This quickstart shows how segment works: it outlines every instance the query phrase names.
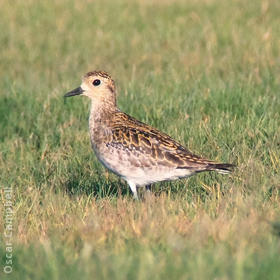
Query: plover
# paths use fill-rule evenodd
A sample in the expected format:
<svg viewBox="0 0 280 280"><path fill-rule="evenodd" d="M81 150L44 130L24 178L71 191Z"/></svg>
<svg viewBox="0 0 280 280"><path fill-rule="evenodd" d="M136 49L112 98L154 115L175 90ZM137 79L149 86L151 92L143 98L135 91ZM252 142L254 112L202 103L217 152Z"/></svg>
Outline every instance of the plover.
<svg viewBox="0 0 280 280"><path fill-rule="evenodd" d="M234 165L227 163L218 163L200 157L192 153L186 148L164 133L132 117L118 109L116 101L116 91L115 82L108 73L101 71L95 71L87 73L83 78L81 86L65 94L64 97L68 97L77 95L81 95L89 97L91 101L91 106L89 120L89 125L91 144L94 151L98 159L110 170L121 177L128 183L135 198L138 199L137 190L138 187L146 187L146 189L150 189L151 184L156 182L173 180L188 177L197 173L207 171L216 171L222 173L228 173L232 171Z"/></svg>

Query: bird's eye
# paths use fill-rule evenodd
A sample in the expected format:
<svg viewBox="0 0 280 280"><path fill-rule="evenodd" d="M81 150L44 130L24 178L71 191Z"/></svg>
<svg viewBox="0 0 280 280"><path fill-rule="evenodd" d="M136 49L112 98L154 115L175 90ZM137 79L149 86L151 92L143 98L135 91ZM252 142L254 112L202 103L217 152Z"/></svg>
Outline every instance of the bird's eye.
<svg viewBox="0 0 280 280"><path fill-rule="evenodd" d="M96 86L97 86L101 84L101 81L98 79L96 79L93 81L93 85Z"/></svg>

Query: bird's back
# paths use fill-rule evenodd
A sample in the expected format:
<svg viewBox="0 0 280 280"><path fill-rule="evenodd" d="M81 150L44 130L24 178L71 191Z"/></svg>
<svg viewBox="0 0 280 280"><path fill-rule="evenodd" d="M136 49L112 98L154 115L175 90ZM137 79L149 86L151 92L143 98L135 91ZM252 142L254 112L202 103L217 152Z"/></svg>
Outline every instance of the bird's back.
<svg viewBox="0 0 280 280"><path fill-rule="evenodd" d="M117 174L128 180L133 181L138 185L144 185L159 181L171 180L179 178L186 177L198 172L215 170L219 171L219 167L213 162L202 158L192 153L169 136L150 126L120 111L116 111L108 116L107 120L103 122L101 126L94 131L96 135L92 135L92 141L95 152L103 164ZM230 166L224 165L221 171L227 172Z"/></svg>

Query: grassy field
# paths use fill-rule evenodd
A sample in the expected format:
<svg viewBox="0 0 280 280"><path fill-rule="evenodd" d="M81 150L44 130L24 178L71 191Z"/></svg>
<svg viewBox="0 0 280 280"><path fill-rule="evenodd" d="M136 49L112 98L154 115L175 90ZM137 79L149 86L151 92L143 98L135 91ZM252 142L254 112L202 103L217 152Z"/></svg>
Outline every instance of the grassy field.
<svg viewBox="0 0 280 280"><path fill-rule="evenodd" d="M0 23L0 177L1 197L0 246L2 262L0 279L240 279L279 279L280 271L280 62L280 31L279 26L280 2L276 0L234 1L203 0L177 1L136 0L86 1L61 0L57 1L15 1L1 0L0 5L1 16ZM98 162L91 150L88 132L88 100L78 97L64 101L63 94L79 85L81 76L86 72L95 69L109 71L115 79L118 87L118 102L120 109L166 132L195 152L213 160L236 163L238 167L232 175L201 174L186 180L153 185L154 196L143 202L135 202L126 184L108 171ZM7 227L5 203L9 198L3 188L12 188L13 219L12 224L12 273L4 274L7 238L4 234Z"/></svg>

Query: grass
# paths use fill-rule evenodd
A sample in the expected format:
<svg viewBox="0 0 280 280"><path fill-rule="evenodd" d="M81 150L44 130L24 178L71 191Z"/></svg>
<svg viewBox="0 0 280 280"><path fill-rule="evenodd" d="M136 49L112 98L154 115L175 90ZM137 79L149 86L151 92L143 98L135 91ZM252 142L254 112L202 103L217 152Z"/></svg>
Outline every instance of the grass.
<svg viewBox="0 0 280 280"><path fill-rule="evenodd" d="M279 236L280 206L280 168L279 21L280 1L221 1L215 0L167 1L76 1L66 0L54 1L4 1L0 3L1 14L0 29L0 148L0 186L13 188L13 271L9 275L0 270L0 279L278 279L280 272L280 243ZM117 81L119 107L126 112L168 133L197 153L217 161L232 162L238 165L236 172L229 176L214 174L201 174L186 180L157 184L153 188L154 196L143 202L135 202L124 182L104 169L91 152L87 123L89 105L87 100L77 97L65 102L62 97L64 93L79 85L81 76L86 72L95 69L108 70ZM5 231L5 192L1 189L1 233ZM6 260L6 238L2 233L0 245L3 267Z"/></svg>

